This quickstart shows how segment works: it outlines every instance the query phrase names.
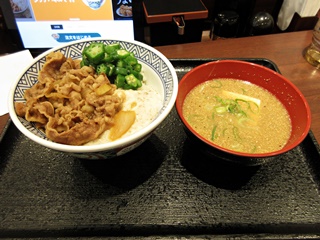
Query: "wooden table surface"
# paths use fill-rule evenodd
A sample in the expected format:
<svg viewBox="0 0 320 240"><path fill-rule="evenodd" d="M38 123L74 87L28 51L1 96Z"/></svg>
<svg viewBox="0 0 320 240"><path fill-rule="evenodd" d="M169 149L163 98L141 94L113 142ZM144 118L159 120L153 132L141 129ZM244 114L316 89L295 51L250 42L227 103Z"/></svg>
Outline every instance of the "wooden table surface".
<svg viewBox="0 0 320 240"><path fill-rule="evenodd" d="M239 58L265 58L274 62L278 67L281 73L295 84L299 88L306 98L310 106L312 114L312 122L311 129L318 142L320 142L320 106L319 102L320 98L320 69L317 69L306 62L302 55L303 49L310 44L312 36L312 31L299 31L301 32L285 33L250 37L201 42L157 47L155 47L168 58ZM9 118L8 114L0 117L0 134Z"/></svg>

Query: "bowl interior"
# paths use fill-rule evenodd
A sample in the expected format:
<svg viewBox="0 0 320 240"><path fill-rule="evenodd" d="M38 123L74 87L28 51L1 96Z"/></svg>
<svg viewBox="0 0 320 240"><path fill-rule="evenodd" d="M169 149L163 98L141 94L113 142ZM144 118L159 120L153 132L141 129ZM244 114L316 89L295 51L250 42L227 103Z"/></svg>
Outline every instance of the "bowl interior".
<svg viewBox="0 0 320 240"><path fill-rule="evenodd" d="M292 125L292 130L290 138L284 148L276 152L265 154L249 154L236 152L222 148L208 141L204 141L210 145L233 154L253 157L257 156L262 157L276 155L290 150L299 144L305 138L309 131L311 123L311 113L307 102L301 92L288 80L278 73L265 67L255 64L247 62L234 60L220 60L222 61L211 62L197 67L192 70L183 77L179 84L179 90L176 102L176 106L179 116L186 126L188 125L182 114L182 106L185 98L191 89L202 82L216 78L233 78L248 81L268 90L280 100L286 108L290 116ZM189 130L196 134L191 128Z"/></svg>
<svg viewBox="0 0 320 240"><path fill-rule="evenodd" d="M156 128L169 113L174 105L177 93L178 85L177 76L173 67L168 59L155 49L145 44L136 41L108 40L96 38L94 39L77 41L58 47L52 49L44 53L35 59L33 63L25 71L13 85L11 89L9 103L9 113L14 123L22 133L33 140L47 147L62 151L71 152L92 152L111 149L121 146L128 145L140 139L149 134ZM44 64L46 55L53 51L60 51L67 57L75 59L81 58L83 49L91 43L99 41L107 44L111 44L116 42L120 43L121 47L129 51L134 53L139 62L143 65L143 72L146 82L150 85L163 96L163 105L158 116L151 124L137 132L129 136L104 144L85 146L73 146L55 143L48 140L43 132L39 130L31 123L16 115L14 107L14 102L21 101L25 101L24 96L24 91L34 85L37 81L38 73Z"/></svg>

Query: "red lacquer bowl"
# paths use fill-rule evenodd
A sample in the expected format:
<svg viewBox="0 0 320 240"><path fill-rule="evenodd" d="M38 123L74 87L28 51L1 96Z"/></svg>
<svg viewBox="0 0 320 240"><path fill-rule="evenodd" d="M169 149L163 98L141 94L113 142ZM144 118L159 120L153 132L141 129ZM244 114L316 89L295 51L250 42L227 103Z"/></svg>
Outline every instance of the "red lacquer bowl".
<svg viewBox="0 0 320 240"><path fill-rule="evenodd" d="M282 75L266 67L256 64L244 61L234 60L221 60L210 62L196 67L186 74L181 80L179 84L178 93L176 101L176 108L179 116L185 127L187 135L196 143L198 148L206 153L229 161L247 165L258 165L270 160L279 155L287 152L298 146L305 138L309 132L311 123L311 114L309 106L304 96L296 86ZM291 135L286 145L281 150L265 153L244 153L238 152L218 146L212 142L207 140L198 134L188 123L182 114L182 106L185 98L189 91L202 82L215 78L233 78L248 81L261 87L266 89L278 98L287 109L291 119L292 127Z"/></svg>

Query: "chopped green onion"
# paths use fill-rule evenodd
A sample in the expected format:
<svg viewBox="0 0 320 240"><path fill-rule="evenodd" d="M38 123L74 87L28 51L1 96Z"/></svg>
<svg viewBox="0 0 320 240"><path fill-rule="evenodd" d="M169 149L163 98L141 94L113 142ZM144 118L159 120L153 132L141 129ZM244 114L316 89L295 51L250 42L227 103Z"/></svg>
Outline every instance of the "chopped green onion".
<svg viewBox="0 0 320 240"><path fill-rule="evenodd" d="M260 109L259 105L257 103L253 102L250 101L249 104L249 108L251 111L251 112L255 113L259 113ZM255 106L256 110L252 110L254 109L250 106L253 104Z"/></svg>
<svg viewBox="0 0 320 240"><path fill-rule="evenodd" d="M215 96L215 98L217 102L222 103L223 102L222 98L221 98L217 96Z"/></svg>
<svg viewBox="0 0 320 240"><path fill-rule="evenodd" d="M211 136L211 140L214 141L215 139L215 134L217 127L217 125L215 125L212 130Z"/></svg>
<svg viewBox="0 0 320 240"><path fill-rule="evenodd" d="M222 106L220 107L216 107L215 110L217 113L223 113L227 112L227 111L226 107Z"/></svg>
<svg viewBox="0 0 320 240"><path fill-rule="evenodd" d="M239 101L240 102L246 103L247 108L251 107L250 106L249 101L242 99L237 99L239 98L235 99L235 100L239 105Z"/></svg>

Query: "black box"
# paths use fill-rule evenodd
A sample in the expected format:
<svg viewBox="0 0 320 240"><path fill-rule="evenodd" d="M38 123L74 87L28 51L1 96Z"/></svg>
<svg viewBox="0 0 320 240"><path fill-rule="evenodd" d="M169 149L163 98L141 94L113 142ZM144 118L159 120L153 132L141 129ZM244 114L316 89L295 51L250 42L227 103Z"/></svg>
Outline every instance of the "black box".
<svg viewBox="0 0 320 240"><path fill-rule="evenodd" d="M144 0L143 5L145 16L149 31L149 38L146 42L153 46L157 46L201 41L202 33L204 26L204 21L208 16L208 10L202 2L201 0Z"/></svg>

